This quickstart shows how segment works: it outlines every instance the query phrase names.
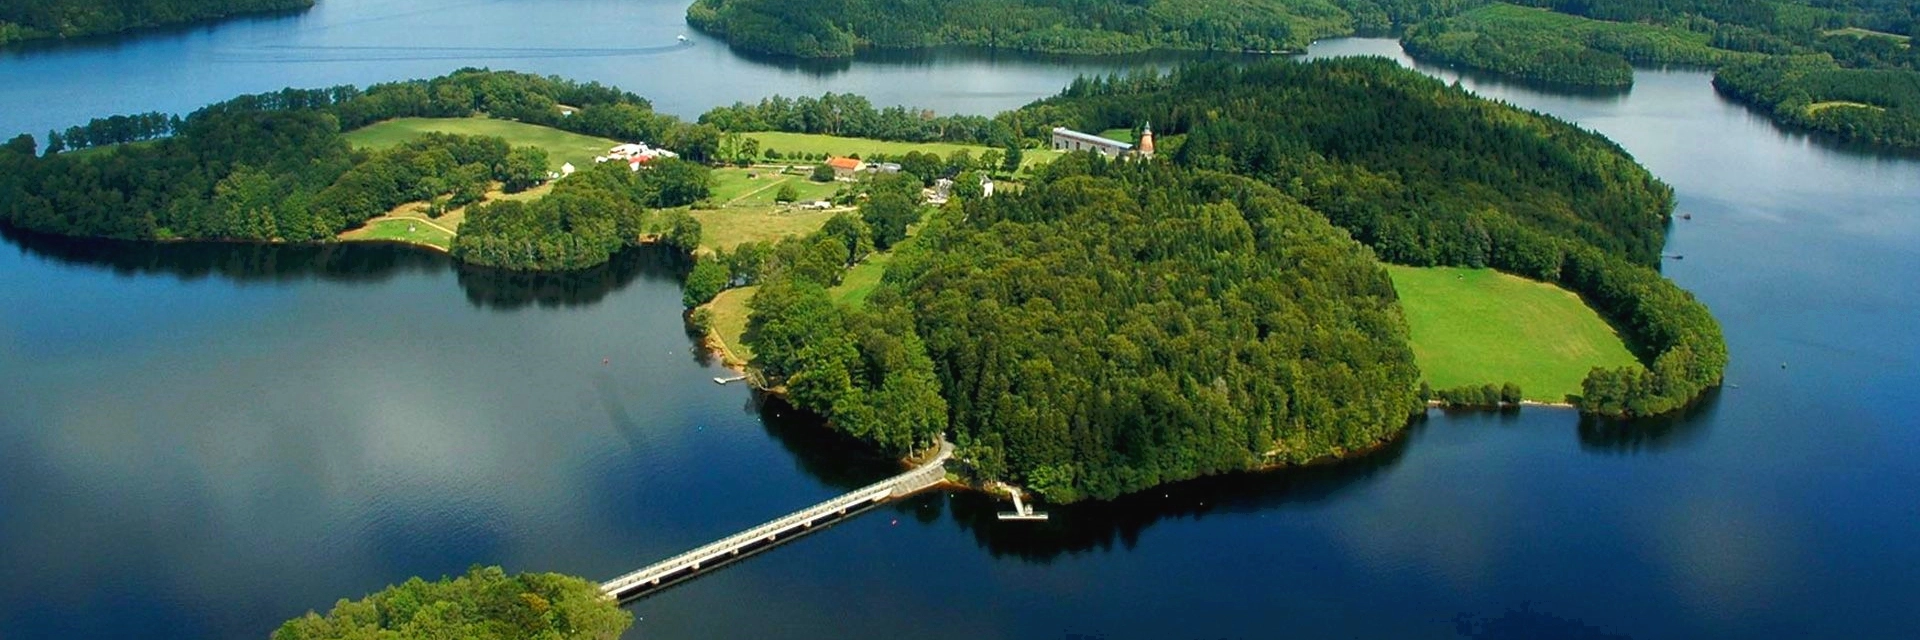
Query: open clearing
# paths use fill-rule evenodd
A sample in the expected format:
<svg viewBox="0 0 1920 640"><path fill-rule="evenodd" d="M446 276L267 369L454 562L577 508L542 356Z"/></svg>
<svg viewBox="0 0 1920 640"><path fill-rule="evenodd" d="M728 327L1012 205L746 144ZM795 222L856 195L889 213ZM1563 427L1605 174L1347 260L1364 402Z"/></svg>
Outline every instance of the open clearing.
<svg viewBox="0 0 1920 640"><path fill-rule="evenodd" d="M758 288L751 286L724 290L706 305L712 315L712 330L720 342L720 347L737 362L750 362L754 354L742 342L749 310L747 304Z"/></svg>
<svg viewBox="0 0 1920 640"><path fill-rule="evenodd" d="M1555 286L1485 269L1403 267L1387 266L1410 324L1413 350L1424 379L1437 389L1481 384L1515 382L1528 400L1563 402L1568 394L1579 394L1581 381L1592 367L1619 367L1639 364L1611 327L1576 295Z"/></svg>
<svg viewBox="0 0 1920 640"><path fill-rule="evenodd" d="M819 154L823 153L838 156L858 155L865 158L880 154L898 156L914 151L935 153L944 158L957 150L967 150L976 157L991 147L939 142L901 142L811 134L776 132L753 132L742 135L758 140L763 150L772 149L784 154L799 153ZM1061 153L1046 149L1024 149L1022 167L1049 162L1058 157Z"/></svg>
<svg viewBox="0 0 1920 640"><path fill-rule="evenodd" d="M774 242L788 236L804 236L822 227L833 215L850 209L826 210L799 209L781 206L762 206L758 207L726 207L710 210L692 210L691 215L702 224L702 248L717 250L730 250L739 244L751 241Z"/></svg>
<svg viewBox="0 0 1920 640"><path fill-rule="evenodd" d="M549 156L549 169L557 172L563 163L573 163L579 170L591 166L595 157L602 155L621 142L609 139L583 135L537 125L480 117L464 118L400 118L377 123L343 134L350 144L373 148L391 147L429 132L501 137L514 146L534 146L546 150Z"/></svg>
<svg viewBox="0 0 1920 640"><path fill-rule="evenodd" d="M1806 112L1811 115L1823 111L1834 108L1855 108L1866 109L1874 111L1885 111L1885 108L1874 105L1856 102L1846 101L1825 101L1823 102L1818 102L1807 105Z"/></svg>
<svg viewBox="0 0 1920 640"><path fill-rule="evenodd" d="M804 236L820 228L837 213L848 210L843 208L830 210L804 209L774 202L783 185L793 185L800 201L815 201L830 198L844 183L815 183L802 176L784 174L772 167L715 169L712 174L713 179L711 200L718 205L716 209L694 210L689 213L702 224L702 248L714 250L729 250L742 243L753 241L773 242L788 236Z"/></svg>
<svg viewBox="0 0 1920 640"><path fill-rule="evenodd" d="M1872 37L1880 37L1892 39L1902 43L1907 43L1911 41L1911 36L1878 31L1857 27L1847 27L1822 31L1823 36L1848 36L1857 38Z"/></svg>
<svg viewBox="0 0 1920 640"><path fill-rule="evenodd" d="M415 219L395 217L375 219L364 226L341 235L342 240L365 241L394 241L434 247L443 250L449 250L454 234L438 226Z"/></svg>

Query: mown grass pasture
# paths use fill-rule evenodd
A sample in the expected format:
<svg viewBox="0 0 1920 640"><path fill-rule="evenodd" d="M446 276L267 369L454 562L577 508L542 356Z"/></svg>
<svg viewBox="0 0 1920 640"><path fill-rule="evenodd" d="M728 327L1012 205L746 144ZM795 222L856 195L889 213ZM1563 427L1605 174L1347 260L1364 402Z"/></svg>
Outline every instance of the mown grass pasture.
<svg viewBox="0 0 1920 640"><path fill-rule="evenodd" d="M1529 401L1563 402L1569 394L1580 394L1582 380L1591 368L1629 366L1638 364L1614 330L1577 295L1554 286L1487 269L1388 267L1411 329L1412 346L1424 379L1436 389L1510 382L1518 384Z"/></svg>
<svg viewBox="0 0 1920 640"><path fill-rule="evenodd" d="M549 169L556 171L565 163L573 163L579 170L591 166L595 157L602 155L621 142L610 139L583 135L543 126L483 117L463 118L398 118L377 123L343 134L350 144L373 148L390 147L430 132L499 137L514 146L535 146L547 151L549 158Z"/></svg>

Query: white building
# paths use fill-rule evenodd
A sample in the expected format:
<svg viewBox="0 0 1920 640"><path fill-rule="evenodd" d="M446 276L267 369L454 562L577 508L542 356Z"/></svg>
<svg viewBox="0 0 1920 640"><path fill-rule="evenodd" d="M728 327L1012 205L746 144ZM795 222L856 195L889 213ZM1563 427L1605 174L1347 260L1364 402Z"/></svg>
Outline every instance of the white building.
<svg viewBox="0 0 1920 640"><path fill-rule="evenodd" d="M1052 130L1052 148L1057 151L1094 151L1111 158L1116 158L1133 151L1133 145L1128 143L1061 127L1057 127Z"/></svg>

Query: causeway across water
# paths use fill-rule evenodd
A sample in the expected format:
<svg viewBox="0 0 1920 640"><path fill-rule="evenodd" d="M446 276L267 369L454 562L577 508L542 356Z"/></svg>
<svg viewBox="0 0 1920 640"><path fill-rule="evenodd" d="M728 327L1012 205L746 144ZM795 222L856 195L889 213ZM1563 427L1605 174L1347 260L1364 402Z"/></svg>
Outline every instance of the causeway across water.
<svg viewBox="0 0 1920 640"><path fill-rule="evenodd" d="M944 464L953 453L953 445L943 439L935 456L930 460L904 473L842 495L664 560L606 582L601 587L606 596L621 601L636 599L724 564L747 553L761 550L810 532L816 524L837 520L851 513L935 486L945 478Z"/></svg>

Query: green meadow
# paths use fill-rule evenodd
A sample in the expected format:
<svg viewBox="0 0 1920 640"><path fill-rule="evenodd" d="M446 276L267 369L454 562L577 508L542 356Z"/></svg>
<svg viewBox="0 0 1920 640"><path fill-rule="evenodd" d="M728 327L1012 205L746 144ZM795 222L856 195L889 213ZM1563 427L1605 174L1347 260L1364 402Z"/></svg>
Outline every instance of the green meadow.
<svg viewBox="0 0 1920 640"><path fill-rule="evenodd" d="M373 148L391 147L429 132L501 137L514 146L534 146L546 150L549 156L549 169L557 171L564 163L571 163L581 170L590 166L594 159L620 143L610 139L583 135L543 126L481 117L464 118L400 118L377 123L343 134L350 144Z"/></svg>
<svg viewBox="0 0 1920 640"><path fill-rule="evenodd" d="M1485 269L1388 267L1411 329L1412 346L1424 379L1436 389L1515 382L1529 401L1564 402L1568 394L1579 394L1581 382L1592 367L1632 366L1639 364L1610 325L1576 295L1555 286Z"/></svg>

